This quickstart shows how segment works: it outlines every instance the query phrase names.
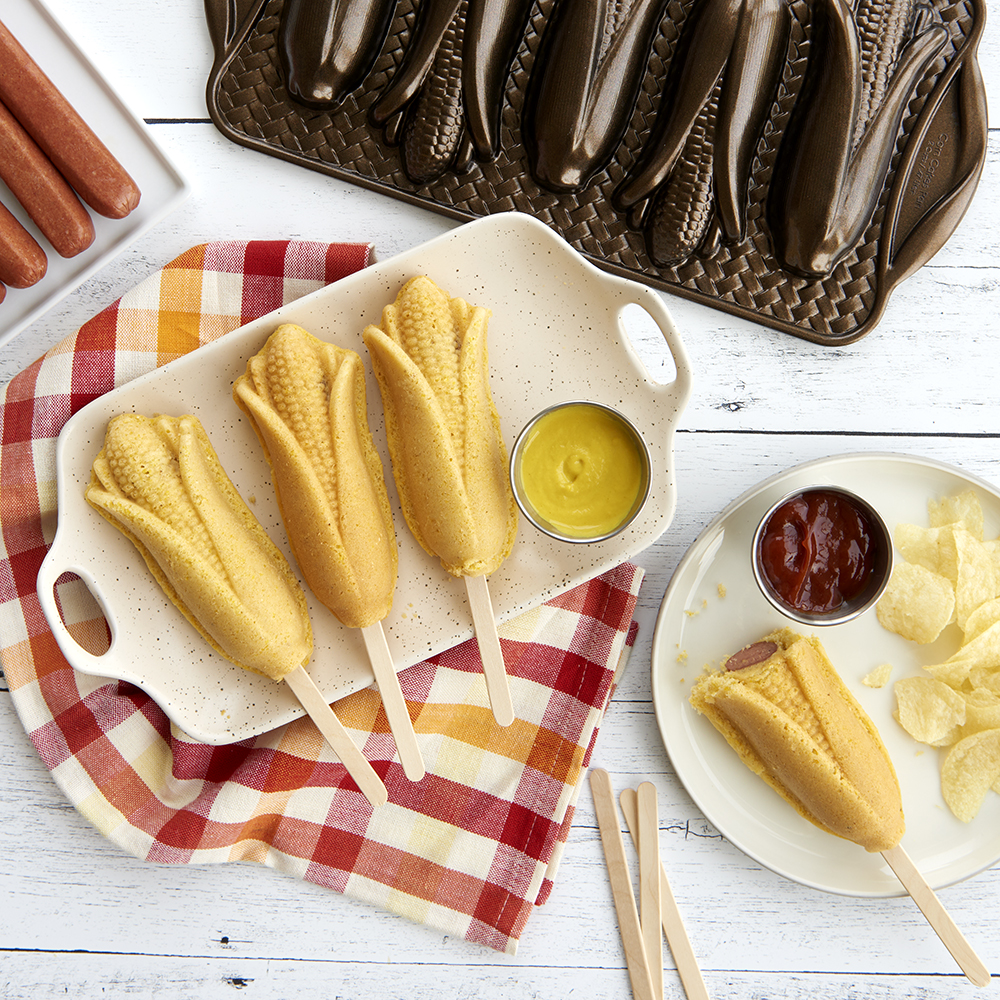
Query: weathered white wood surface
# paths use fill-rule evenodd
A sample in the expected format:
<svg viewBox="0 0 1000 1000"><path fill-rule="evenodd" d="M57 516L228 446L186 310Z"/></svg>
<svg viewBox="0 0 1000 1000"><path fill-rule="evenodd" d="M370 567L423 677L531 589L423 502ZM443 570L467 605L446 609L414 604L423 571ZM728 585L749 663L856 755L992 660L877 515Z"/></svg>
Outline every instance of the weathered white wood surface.
<svg viewBox="0 0 1000 1000"><path fill-rule="evenodd" d="M806 889L758 867L707 824L675 778L657 732L650 696L649 655L656 610L672 571L699 530L733 498L762 478L803 460L854 450L887 450L939 458L1000 485L1000 347L1000 206L1000 146L994 132L984 178L968 216L945 249L897 291L879 328L858 344L831 351L672 297L667 299L693 360L696 390L677 441L678 508L671 530L638 560L647 570L640 608L641 637L597 747L594 763L610 770L616 789L649 778L659 789L662 853L713 998L926 998L945 1000L974 993L909 899L846 899ZM589 793L585 787L553 896L530 920L517 957L501 957L254 865L160 868L121 855L68 805L29 744L4 688L0 693L0 899L0 995L6 998L97 997L217 998L237 989L250 997L435 998L629 997L630 991ZM199 0L47 0L83 49L153 128L195 186L190 201L0 352L0 384L151 271L196 242L224 237L373 240L382 259L451 228L449 220L229 144L208 122L203 93L212 54ZM1000 975L1000 938L995 929L1000 870L993 869L939 894L990 968ZM991 26L980 51L988 89L995 94L1000 44ZM664 353L645 340L640 348L655 373ZM682 996L667 955L666 996Z"/></svg>

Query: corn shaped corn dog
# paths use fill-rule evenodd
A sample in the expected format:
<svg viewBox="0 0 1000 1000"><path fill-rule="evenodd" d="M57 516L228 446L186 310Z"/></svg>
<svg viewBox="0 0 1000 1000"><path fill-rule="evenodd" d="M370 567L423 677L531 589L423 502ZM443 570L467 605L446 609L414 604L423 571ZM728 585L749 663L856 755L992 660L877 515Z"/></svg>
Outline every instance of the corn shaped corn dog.
<svg viewBox="0 0 1000 1000"><path fill-rule="evenodd" d="M290 544L307 583L319 599L348 627L364 628L382 620L390 611L397 577L398 557L394 528L380 460L369 432L363 366L357 353L319 340L297 325L285 324L277 329L234 385L234 400L248 414L268 460Z"/></svg>
<svg viewBox="0 0 1000 1000"><path fill-rule="evenodd" d="M495 571L512 549L517 527L517 510L510 486L506 451L490 390L486 336L489 311L448 295L426 276L407 281L394 302L383 309L381 326L369 325L363 334L382 396L391 462L404 516L416 539L427 552L438 557L447 571L458 577L485 576Z"/></svg>
<svg viewBox="0 0 1000 1000"><path fill-rule="evenodd" d="M900 791L893 765L875 726L841 681L817 639L804 638L785 628L766 637L728 658L725 671L704 676L693 687L690 702L711 721L748 767L788 801L802 815L821 828L876 852L895 847L905 832Z"/></svg>
<svg viewBox="0 0 1000 1000"><path fill-rule="evenodd" d="M278 680L309 661L313 640L305 596L289 565L242 500L223 469L203 427L195 417L143 416L125 413L109 421L103 447L94 462L86 500L134 543L164 592L212 647L239 666Z"/></svg>

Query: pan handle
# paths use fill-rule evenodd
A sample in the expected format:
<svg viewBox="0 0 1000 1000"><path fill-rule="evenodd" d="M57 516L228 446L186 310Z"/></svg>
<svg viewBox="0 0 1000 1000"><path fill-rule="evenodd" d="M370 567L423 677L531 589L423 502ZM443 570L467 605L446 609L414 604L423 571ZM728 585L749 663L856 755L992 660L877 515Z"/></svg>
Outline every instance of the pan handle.
<svg viewBox="0 0 1000 1000"><path fill-rule="evenodd" d="M953 61L928 98L896 172L886 214L889 225L887 236L882 242L879 266L885 295L934 256L954 232L973 198L987 153L987 109L985 87L976 56L978 31ZM981 32L982 11L976 20Z"/></svg>

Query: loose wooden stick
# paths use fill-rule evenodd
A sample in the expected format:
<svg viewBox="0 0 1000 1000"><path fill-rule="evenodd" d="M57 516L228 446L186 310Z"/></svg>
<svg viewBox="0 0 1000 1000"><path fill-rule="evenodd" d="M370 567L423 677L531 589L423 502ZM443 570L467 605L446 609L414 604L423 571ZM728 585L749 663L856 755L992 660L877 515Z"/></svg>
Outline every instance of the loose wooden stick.
<svg viewBox="0 0 1000 1000"><path fill-rule="evenodd" d="M656 1000L645 952L640 924L625 854L613 792L608 773L602 769L592 769L589 778L595 805L595 809L612 890L633 996L638 1000Z"/></svg>
<svg viewBox="0 0 1000 1000"><path fill-rule="evenodd" d="M978 987L984 987L990 984L990 973L963 935L945 908L902 846L898 845L880 853L883 857L969 980Z"/></svg>
<svg viewBox="0 0 1000 1000"><path fill-rule="evenodd" d="M666 871L661 862L660 870L662 926L677 968L678 974L689 1000L709 1000L709 994L669 882ZM638 846L640 839L636 791L629 789L624 789L620 798L622 809L634 843Z"/></svg>
<svg viewBox="0 0 1000 1000"><path fill-rule="evenodd" d="M645 952L656 1000L663 1000L663 989L664 985L662 951L661 870L656 786L648 781L638 785L637 796L639 840L638 847L640 870L640 919Z"/></svg>
<svg viewBox="0 0 1000 1000"><path fill-rule="evenodd" d="M511 725L514 719L514 712L500 643L486 577L482 576L470 577L466 576L465 580L470 607L483 667L487 690L494 717L498 724L505 727Z"/></svg>
<svg viewBox="0 0 1000 1000"><path fill-rule="evenodd" d="M299 667L283 677L360 789L374 807L387 803L388 795L386 787L367 759L356 746L323 695L303 667Z"/></svg>
<svg viewBox="0 0 1000 1000"><path fill-rule="evenodd" d="M404 697L399 682L381 622L361 629L369 658L386 712L390 729L394 737L405 774L411 781L419 781L425 775L425 767Z"/></svg>

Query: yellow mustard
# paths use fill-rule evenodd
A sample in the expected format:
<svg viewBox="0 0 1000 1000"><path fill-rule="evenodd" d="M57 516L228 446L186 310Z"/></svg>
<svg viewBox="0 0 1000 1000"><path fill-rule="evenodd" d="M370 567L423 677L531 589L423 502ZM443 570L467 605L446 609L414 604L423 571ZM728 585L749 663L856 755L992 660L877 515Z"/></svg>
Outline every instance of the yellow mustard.
<svg viewBox="0 0 1000 1000"><path fill-rule="evenodd" d="M558 533L575 538L599 537L614 531L633 510L643 486L643 465L638 444L631 433L613 414L602 408L584 402L553 410L540 418L529 431L521 452L520 475L523 494L539 516L549 522Z"/></svg>

